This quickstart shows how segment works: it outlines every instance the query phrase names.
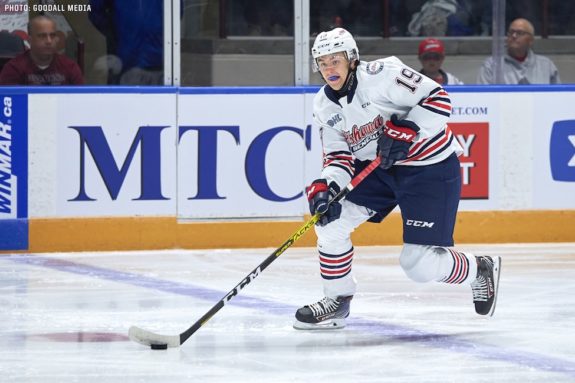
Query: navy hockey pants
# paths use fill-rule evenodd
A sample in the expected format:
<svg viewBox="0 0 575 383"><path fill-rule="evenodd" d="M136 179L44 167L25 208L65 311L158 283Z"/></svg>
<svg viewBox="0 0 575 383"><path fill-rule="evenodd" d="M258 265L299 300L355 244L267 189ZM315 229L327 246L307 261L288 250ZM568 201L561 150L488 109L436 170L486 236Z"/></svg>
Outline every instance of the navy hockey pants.
<svg viewBox="0 0 575 383"><path fill-rule="evenodd" d="M376 212L370 221L378 223L398 205L400 209L403 223L403 242L413 244L443 246L453 246L453 234L461 190L461 175L459 159L453 154L440 163L424 166L394 166L386 170L377 168L347 195L346 199L358 205L364 206ZM368 165L370 161L355 161L355 168L356 174Z"/></svg>

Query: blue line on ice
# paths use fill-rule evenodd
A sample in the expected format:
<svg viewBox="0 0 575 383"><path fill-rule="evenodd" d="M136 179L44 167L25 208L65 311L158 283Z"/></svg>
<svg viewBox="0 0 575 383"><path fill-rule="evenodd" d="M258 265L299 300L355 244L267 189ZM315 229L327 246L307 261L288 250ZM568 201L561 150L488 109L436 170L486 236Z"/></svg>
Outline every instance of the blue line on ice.
<svg viewBox="0 0 575 383"><path fill-rule="evenodd" d="M430 347L474 356L479 358L500 361L543 371L562 373L575 378L575 363L569 361L529 352L507 349L496 346L484 345L460 339L456 336L432 333L397 325L384 323L379 321L358 318L348 321L348 324L359 330L363 329L370 334L375 334L406 342L415 342ZM14 255L3 258L17 263L48 268L65 272L129 284L135 286L207 300L216 303L226 294L216 290L196 286L187 283L173 282L132 273L113 270L69 261L34 255ZM277 315L287 315L292 316L297 308L292 306L268 300L237 295L230 303L236 306L263 311Z"/></svg>

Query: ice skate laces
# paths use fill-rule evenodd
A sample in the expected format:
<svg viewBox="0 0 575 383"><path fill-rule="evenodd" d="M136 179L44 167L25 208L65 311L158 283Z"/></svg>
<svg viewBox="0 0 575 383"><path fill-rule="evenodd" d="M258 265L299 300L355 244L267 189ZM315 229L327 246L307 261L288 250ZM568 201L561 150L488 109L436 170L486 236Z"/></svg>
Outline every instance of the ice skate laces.
<svg viewBox="0 0 575 383"><path fill-rule="evenodd" d="M317 317L321 315L324 315L328 313L334 312L339 308L339 303L331 298L325 297L317 302L308 306L311 310L314 316Z"/></svg>
<svg viewBox="0 0 575 383"><path fill-rule="evenodd" d="M471 283L473 298L474 301L482 301L484 302L488 300L488 287L486 278L482 275L480 275L475 281Z"/></svg>
<svg viewBox="0 0 575 383"><path fill-rule="evenodd" d="M473 294L473 300L476 302L485 302L489 300L492 296L494 292L493 279L491 273L494 266L493 260L489 257L481 257L478 267L479 269L479 274L474 282L471 283L472 290Z"/></svg>

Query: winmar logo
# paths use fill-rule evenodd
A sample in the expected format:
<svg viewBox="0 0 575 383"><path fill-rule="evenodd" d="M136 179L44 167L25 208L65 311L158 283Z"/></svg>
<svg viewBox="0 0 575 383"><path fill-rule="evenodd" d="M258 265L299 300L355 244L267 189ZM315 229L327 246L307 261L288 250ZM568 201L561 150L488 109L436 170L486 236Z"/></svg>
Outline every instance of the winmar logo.
<svg viewBox="0 0 575 383"><path fill-rule="evenodd" d="M344 136L352 151L356 151L364 147L371 141L377 138L382 133L380 131L384 124L384 119L381 115L377 115L372 121L360 126L354 125L351 130L351 132L343 132Z"/></svg>
<svg viewBox="0 0 575 383"><path fill-rule="evenodd" d="M2 118L0 121L0 215L5 214L10 215L14 212L15 200L14 188L16 180L12 173L12 127L11 123L12 113L12 97L4 97L3 101Z"/></svg>

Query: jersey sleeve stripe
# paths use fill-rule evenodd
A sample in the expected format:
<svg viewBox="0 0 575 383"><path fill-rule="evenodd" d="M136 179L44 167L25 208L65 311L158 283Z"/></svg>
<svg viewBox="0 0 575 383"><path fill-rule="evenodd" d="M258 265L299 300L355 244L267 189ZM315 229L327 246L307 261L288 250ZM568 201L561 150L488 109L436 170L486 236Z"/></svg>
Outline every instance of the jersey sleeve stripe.
<svg viewBox="0 0 575 383"><path fill-rule="evenodd" d="M425 103L424 101L424 105L434 106L436 107L450 111L451 111L451 105L449 104L443 104L439 102L431 101L426 101Z"/></svg>
<svg viewBox="0 0 575 383"><path fill-rule="evenodd" d="M351 167L352 161L350 160L331 159L326 159L324 163L324 167L332 164L333 163L348 164L350 165L347 165Z"/></svg>
<svg viewBox="0 0 575 383"><path fill-rule="evenodd" d="M424 139L414 144L413 144L409 151L408 156L410 156L414 154L425 144L430 140L428 139Z"/></svg>
<svg viewBox="0 0 575 383"><path fill-rule="evenodd" d="M444 137L426 150L415 156L407 159L406 161L414 161L423 159L427 159L437 152L438 152L443 149L449 142L449 136L444 136Z"/></svg>
<svg viewBox="0 0 575 383"><path fill-rule="evenodd" d="M326 154L329 156L337 156L353 158L353 155L348 151L333 151Z"/></svg>
<svg viewBox="0 0 575 383"><path fill-rule="evenodd" d="M426 160L432 157L437 155L445 150L450 146L453 139L453 134L447 127L442 136L432 145L425 148L417 154L410 156L405 160L398 162L401 163L406 163L421 160Z"/></svg>
<svg viewBox="0 0 575 383"><path fill-rule="evenodd" d="M438 155L450 147L454 136L450 136L446 143L435 150L424 154L420 157L419 156L418 160L427 160Z"/></svg>
<svg viewBox="0 0 575 383"><path fill-rule="evenodd" d="M450 107L449 112L443 111L434 107L432 107L425 105L419 105L423 108L435 113L448 117L450 117L451 113L450 114L451 109Z"/></svg>
<svg viewBox="0 0 575 383"><path fill-rule="evenodd" d="M408 157L415 156L422 152L423 151L435 142L437 141L446 135L446 131L444 130L432 137L427 139L425 139L415 145L409 150Z"/></svg>
<svg viewBox="0 0 575 383"><path fill-rule="evenodd" d="M354 164L354 156L350 152L344 151L339 151L337 152L331 152L324 156L323 168L332 167L336 167L341 169L345 171L349 176L353 177L355 169Z"/></svg>
<svg viewBox="0 0 575 383"><path fill-rule="evenodd" d="M451 112L451 102L449 96L446 91L439 87L433 90L426 98L421 100L418 105L430 111L449 117Z"/></svg>

